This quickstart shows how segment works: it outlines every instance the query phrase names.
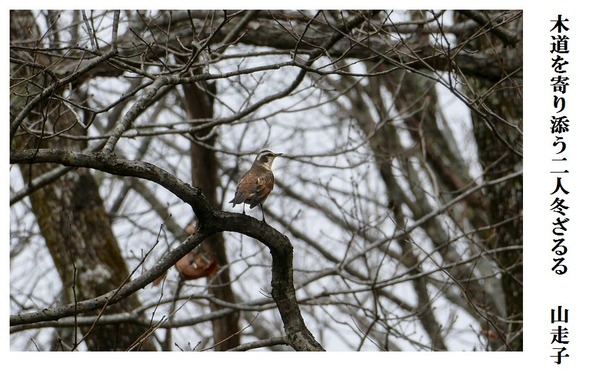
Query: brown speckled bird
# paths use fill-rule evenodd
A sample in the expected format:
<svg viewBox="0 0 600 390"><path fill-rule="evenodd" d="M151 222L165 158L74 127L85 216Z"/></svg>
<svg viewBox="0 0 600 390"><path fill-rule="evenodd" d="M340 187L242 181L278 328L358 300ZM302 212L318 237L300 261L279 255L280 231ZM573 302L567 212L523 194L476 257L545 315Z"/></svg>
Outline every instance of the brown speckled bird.
<svg viewBox="0 0 600 390"><path fill-rule="evenodd" d="M261 209L263 222L265 222L263 204L271 192L274 186L274 176L271 167L275 158L282 155L282 153L275 153L269 150L262 150L257 156L252 166L244 175L238 184L234 198L228 203L232 203L234 208L238 204L243 204L243 214L245 214L245 204L249 204L251 209L259 205Z"/></svg>

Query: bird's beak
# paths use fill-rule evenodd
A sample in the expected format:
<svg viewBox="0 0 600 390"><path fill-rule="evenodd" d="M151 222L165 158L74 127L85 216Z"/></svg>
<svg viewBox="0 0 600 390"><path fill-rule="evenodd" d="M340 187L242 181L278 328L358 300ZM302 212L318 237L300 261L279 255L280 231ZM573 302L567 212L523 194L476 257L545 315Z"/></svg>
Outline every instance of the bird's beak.
<svg viewBox="0 0 600 390"><path fill-rule="evenodd" d="M284 153L275 153L275 156L279 157L280 156L284 155Z"/></svg>

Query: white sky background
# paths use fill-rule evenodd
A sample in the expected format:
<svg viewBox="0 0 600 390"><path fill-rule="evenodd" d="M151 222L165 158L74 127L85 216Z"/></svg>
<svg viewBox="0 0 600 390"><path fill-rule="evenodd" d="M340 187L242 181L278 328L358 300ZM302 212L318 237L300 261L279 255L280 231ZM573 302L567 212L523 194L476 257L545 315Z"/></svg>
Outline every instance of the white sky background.
<svg viewBox="0 0 600 390"><path fill-rule="evenodd" d="M90 382L90 375L124 386L170 386L178 385L207 386L213 381L252 388L268 388L284 380L287 387L296 388L309 384L340 388L370 388L387 385L419 385L428 388L505 388L522 381L525 386L557 386L589 382L592 378L591 363L598 360L594 347L600 346L593 329L598 327L597 303L591 300L599 295L594 288L600 270L594 225L598 221L595 160L599 143L596 99L592 97L600 90L598 80L590 76L597 73L595 30L597 14L587 5L554 1L544 3L543 7L519 1L441 1L389 3L365 2L304 2L300 3L252 2L255 8L373 8L379 5L384 8L479 8L524 8L525 68L525 140L525 189L524 204L525 254L524 353L395 353L259 354L160 354L140 353L132 355L122 353L68 354L9 353L8 320L3 322L4 337L0 348L8 361L2 370L11 374L2 376L2 383L12 379L25 382L60 383L62 388ZM550 21L559 13L570 19L571 54L569 67L570 87L567 97L572 132L568 137L570 218L568 235L569 245L569 273L559 279L550 271L551 216L548 211L552 181L550 160L553 152L548 127L552 113L549 80L552 76L549 64ZM560 366L554 365L551 355L549 313L557 304L571 309L569 326L571 342L568 346L570 357ZM130 8L183 8L192 6L191 2L173 2L168 3L128 2ZM8 221L4 218L5 238L4 298L8 296ZM43 4L44 8L78 8L81 4ZM21 8L39 8L40 4L21 2L9 6ZM5 319L8 315L8 299L3 299L1 309ZM102 9L111 9L122 4L108 1L102 4ZM8 42L8 30L4 28L2 43ZM4 191L4 204L8 206L8 191ZM284 378L273 374L277 371L286 373ZM5 21L8 26L8 12L4 12ZM7 77L2 82L8 90ZM245 6L233 3L232 8ZM7 109L3 113L8 123Z"/></svg>

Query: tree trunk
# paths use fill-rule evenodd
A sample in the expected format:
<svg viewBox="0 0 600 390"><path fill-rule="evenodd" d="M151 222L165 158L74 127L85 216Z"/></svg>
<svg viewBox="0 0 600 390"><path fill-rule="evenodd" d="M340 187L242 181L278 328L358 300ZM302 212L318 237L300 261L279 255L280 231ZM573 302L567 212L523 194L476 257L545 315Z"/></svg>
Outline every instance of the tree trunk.
<svg viewBox="0 0 600 390"><path fill-rule="evenodd" d="M63 176L31 194L29 198L40 229L63 285L63 296L71 303L95 297L117 287L129 279L129 269L122 255L112 231L110 221L100 196L98 186L89 170L80 168ZM73 135L86 135L84 130L73 113L59 99L46 99L31 111L23 125L42 135L36 136L18 130L11 147L16 148L66 148L79 151L85 148L85 142L70 140L63 137L48 136L63 132ZM127 324L104 325L98 324L92 327L79 327L81 334L85 335L85 344L89 350L124 350L131 347L147 329L139 325ZM12 69L13 79L29 81L11 85L11 114L16 115L28 102L26 96L36 90L47 88L54 81L41 74L31 74L23 69ZM27 11L11 12L11 40L20 41L30 38L40 39L32 13ZM19 165L24 182L28 183L55 168L52 164ZM141 306L135 294L104 311L105 314L131 311ZM75 340L62 340L63 345L57 348L77 348L83 339ZM143 349L153 349L152 343L144 342Z"/></svg>
<svg viewBox="0 0 600 390"><path fill-rule="evenodd" d="M495 84L488 80L472 78L470 87L480 99L476 101L476 107L481 112L471 111L475 137L485 180L490 181L521 169L523 162L521 157L523 137L518 129L522 129L523 108L522 103L522 82L513 77ZM522 211L523 207L523 185L522 176L488 188L486 195L490 202L489 223L496 226L494 233L490 238L489 248L501 248L523 245ZM502 281L506 310L506 318L503 338L507 343L508 350L523 351L522 321L523 297L523 260L522 251L498 251L495 257L498 265L502 271ZM494 45L499 56L512 53L490 32L470 41L468 45L473 51ZM520 20L511 24L513 29L522 31ZM506 63L518 61L518 58L502 58ZM468 35L464 34L462 38L469 41ZM521 49L515 53L522 53Z"/></svg>
<svg viewBox="0 0 600 390"><path fill-rule="evenodd" d="M217 197L217 188L220 182L218 175L219 167L215 152L209 147L214 145L216 140L216 136L211 136L205 139L210 133L212 129L208 128L194 134L200 142L191 144L192 178L192 184L200 189L207 198L212 207L219 208L219 203ZM216 277L212 279L212 283L209 287L210 293L220 300L228 302L235 302L236 298L232 289L223 235L219 233L211 236L201 244L207 252L214 254L219 269ZM216 92L216 85L205 83L183 85L186 109L190 119L209 119L213 117L213 96ZM212 320L215 350L228 350L240 344L239 313L235 311L223 317L216 318ZM216 311L223 308L219 305L211 302L211 310ZM203 221L197 221L201 225ZM208 147L203 146L205 143Z"/></svg>

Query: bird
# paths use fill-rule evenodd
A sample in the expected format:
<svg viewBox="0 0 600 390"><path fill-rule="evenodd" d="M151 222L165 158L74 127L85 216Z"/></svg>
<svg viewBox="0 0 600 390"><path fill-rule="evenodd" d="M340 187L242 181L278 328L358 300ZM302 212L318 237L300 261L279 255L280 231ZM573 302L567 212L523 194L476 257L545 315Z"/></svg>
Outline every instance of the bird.
<svg viewBox="0 0 600 390"><path fill-rule="evenodd" d="M229 201L234 207L238 204L243 204L243 213L245 216L245 204L249 204L251 209L259 205L262 212L262 222L266 223L264 214L263 205L265 201L271 192L274 186L274 176L271 169L274 159L284 153L275 153L269 150L261 150L257 155L251 167L243 176L239 182L233 199Z"/></svg>

